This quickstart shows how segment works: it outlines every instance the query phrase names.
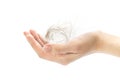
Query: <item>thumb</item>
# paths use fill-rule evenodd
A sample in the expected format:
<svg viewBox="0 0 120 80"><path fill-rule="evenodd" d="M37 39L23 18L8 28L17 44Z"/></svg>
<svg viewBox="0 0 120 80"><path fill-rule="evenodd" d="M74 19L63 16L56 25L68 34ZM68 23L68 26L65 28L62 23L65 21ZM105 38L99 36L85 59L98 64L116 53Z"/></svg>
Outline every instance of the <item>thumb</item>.
<svg viewBox="0 0 120 80"><path fill-rule="evenodd" d="M42 48L46 51L45 52L53 54L53 55L58 54L65 54L66 52L68 47L66 46L68 45L62 44L47 44Z"/></svg>

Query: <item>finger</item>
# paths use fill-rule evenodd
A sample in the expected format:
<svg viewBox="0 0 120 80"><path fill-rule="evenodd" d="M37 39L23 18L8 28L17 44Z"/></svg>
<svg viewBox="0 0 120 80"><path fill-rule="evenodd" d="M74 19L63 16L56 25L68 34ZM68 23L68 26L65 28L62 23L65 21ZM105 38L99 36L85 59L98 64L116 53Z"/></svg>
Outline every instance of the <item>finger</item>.
<svg viewBox="0 0 120 80"><path fill-rule="evenodd" d="M30 44L32 47L38 54L39 56L42 52L43 54L42 48L39 43L35 40L29 32L24 32L24 34L27 40Z"/></svg>
<svg viewBox="0 0 120 80"><path fill-rule="evenodd" d="M39 37L40 40L45 44L48 42L40 36L35 30L29 30L34 33L35 33L37 37Z"/></svg>
<svg viewBox="0 0 120 80"><path fill-rule="evenodd" d="M48 43L47 41L38 34L39 39L45 44Z"/></svg>
<svg viewBox="0 0 120 80"><path fill-rule="evenodd" d="M46 44L44 47L45 51L46 51L52 54L53 55L62 54L66 54L68 50L67 47L67 45L65 44Z"/></svg>
<svg viewBox="0 0 120 80"><path fill-rule="evenodd" d="M41 40L36 32L37 31L31 30L30 31L31 35L36 39L34 40L37 40L39 44L43 47L45 45L43 41Z"/></svg>

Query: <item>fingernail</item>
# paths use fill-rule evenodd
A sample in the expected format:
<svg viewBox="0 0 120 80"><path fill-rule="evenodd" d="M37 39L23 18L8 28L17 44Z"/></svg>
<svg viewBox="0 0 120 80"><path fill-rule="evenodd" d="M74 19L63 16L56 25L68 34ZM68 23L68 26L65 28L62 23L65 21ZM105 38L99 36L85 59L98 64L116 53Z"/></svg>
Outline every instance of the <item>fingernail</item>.
<svg viewBox="0 0 120 80"><path fill-rule="evenodd" d="M24 32L24 34L27 38L28 37L30 36L28 32Z"/></svg>
<svg viewBox="0 0 120 80"><path fill-rule="evenodd" d="M28 34L26 33L28 32L24 32L24 35Z"/></svg>
<svg viewBox="0 0 120 80"><path fill-rule="evenodd" d="M24 32L24 35L27 36L28 36L29 33L28 32Z"/></svg>

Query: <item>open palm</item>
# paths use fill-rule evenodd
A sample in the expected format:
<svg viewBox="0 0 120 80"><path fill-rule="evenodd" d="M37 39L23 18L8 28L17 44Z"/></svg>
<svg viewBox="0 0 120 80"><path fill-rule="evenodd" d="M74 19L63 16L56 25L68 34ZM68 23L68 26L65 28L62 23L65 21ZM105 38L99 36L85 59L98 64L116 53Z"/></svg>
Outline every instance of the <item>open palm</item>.
<svg viewBox="0 0 120 80"><path fill-rule="evenodd" d="M86 53L91 51L92 49L93 51L93 46L94 46L96 41L94 40L96 40L94 36L91 36L91 34L83 35L83 37L79 37L70 41L66 43L58 44L52 44L48 42L39 35L36 31L32 30L28 31L30 32L24 32L24 34L26 38L32 47L38 55L41 59L42 58L52 61L62 64L67 64L75 60L84 55L86 55Z"/></svg>

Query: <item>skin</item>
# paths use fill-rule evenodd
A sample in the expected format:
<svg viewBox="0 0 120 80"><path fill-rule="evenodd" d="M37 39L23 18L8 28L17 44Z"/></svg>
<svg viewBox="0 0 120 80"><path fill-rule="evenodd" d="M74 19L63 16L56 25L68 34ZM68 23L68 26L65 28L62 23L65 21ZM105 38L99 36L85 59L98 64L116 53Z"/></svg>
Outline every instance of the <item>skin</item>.
<svg viewBox="0 0 120 80"><path fill-rule="evenodd" d="M64 65L68 64L73 61L79 59L79 58L84 56L90 54L97 52L102 52L117 56L120 56L120 38L112 35L110 35L106 33L104 33L100 31L90 32L79 36L65 43L57 44L50 43L48 42L43 38L34 30L29 30L31 31L25 31L24 34L27 40L30 44L34 50L38 55L39 57L47 60L56 62Z"/></svg>

